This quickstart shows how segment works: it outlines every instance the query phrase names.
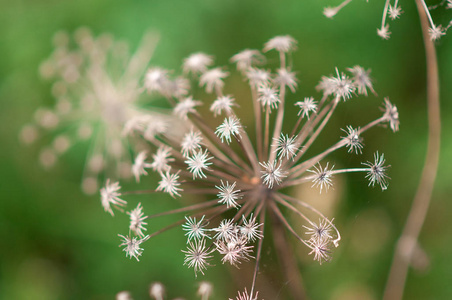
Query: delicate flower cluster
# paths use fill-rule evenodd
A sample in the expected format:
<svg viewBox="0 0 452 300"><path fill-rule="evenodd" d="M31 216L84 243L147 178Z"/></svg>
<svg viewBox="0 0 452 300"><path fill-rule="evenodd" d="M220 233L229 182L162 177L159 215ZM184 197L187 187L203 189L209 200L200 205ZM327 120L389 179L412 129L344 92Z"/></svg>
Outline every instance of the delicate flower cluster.
<svg viewBox="0 0 452 300"><path fill-rule="evenodd" d="M22 141L28 144L37 139L41 130L56 133L50 146L41 150L40 161L47 168L55 164L59 156L67 151L78 142L89 142L89 150L83 175L82 190L90 195L98 190L98 178L104 174L117 178L128 178L131 174L130 145L124 137L134 131L143 132L145 136L152 136L163 131L168 132L171 117L147 110L139 101L143 91L141 80L157 42L157 35L149 33L145 35L139 47L133 55L129 54L128 46L125 42L114 40L110 34L103 34L95 38L87 28L79 28L72 37L64 32L58 32L54 38L55 49L49 58L40 65L41 78L53 81L52 92L57 101L53 109L41 108L36 111L34 124L24 126L20 136ZM142 152L132 170L136 178L147 174L144 169L149 166L142 164L147 155Z"/></svg>
<svg viewBox="0 0 452 300"><path fill-rule="evenodd" d="M446 34L447 30L452 26L452 20L445 26L440 25L436 25L433 20L430 11L431 11L443 6L447 9L452 9L452 4L451 0L443 1L435 5L429 6L425 3L425 0L421 0L424 10L428 18L430 25L429 32L430 38L434 41L439 39ZM377 30L377 34L383 39L389 39L391 33L389 30L389 24L387 23L387 19L388 15L391 20L397 20L403 12L400 5L398 4L399 0L394 0L394 2L391 6L391 0L386 0L384 6L381 25ZM344 0L342 3L335 7L328 7L324 8L324 15L329 18L333 18L340 10L353 0Z"/></svg>
<svg viewBox="0 0 452 300"><path fill-rule="evenodd" d="M340 105L348 105L358 95L368 96L368 91L376 95L368 71L358 65L348 69L349 75L336 69L334 76L324 76L317 87L321 94L317 99L309 95L300 100L289 94L297 91L297 80L287 61L288 54L296 48L296 42L291 36L278 36L266 42L263 52L276 51L279 55L279 67L272 71L258 68L266 61L260 51L247 49L233 56L231 60L249 83L254 119L244 112L237 110L238 106L233 96L224 94L225 80L229 73L225 67L213 67L213 57L199 52L185 59L182 68L184 74L190 74L206 92L205 98L211 98L210 110L214 117L222 116L214 128L196 109L204 103L188 95L168 89L168 82L175 82L170 76L173 72L158 68L159 76L152 75L152 85L147 77L144 84L148 90L159 92L173 107L173 113L184 122L186 130L182 138L174 139L163 129L150 138L147 152L138 153L134 170L137 181L151 168L162 177L154 191L167 193L172 197L179 197L185 194L195 194L197 201L179 208L148 217L153 218L173 214L181 214L180 221L151 233L151 237L181 224L187 238L188 248L182 251L185 255L184 264L194 269L195 274L202 273L210 266L215 252L220 253L222 262L237 266L255 256L255 274L251 286L251 293L239 293L236 299L257 299L254 289L261 256L264 230L274 230L273 236L286 233L277 229L282 226L308 248L314 259L321 263L330 259L332 246L337 247L341 238L339 232L330 219L309 204L287 194L284 188L307 183L325 192L334 184L334 174L353 172L363 172L371 185L378 184L384 191L387 187L387 168L383 155L376 153L374 162L368 162L357 168L334 169L334 165L320 162L333 152L343 148L352 153L365 154L362 135L374 126L386 124L395 132L399 127L398 109L385 98L382 116L362 126L346 126L342 138L338 130L337 141L317 154L308 152ZM126 205L119 200L119 186L108 183L101 199L106 211L112 213L110 206ZM135 210L129 213L131 217L130 228L143 242L144 218L139 204ZM285 107L293 105L297 108L298 117L295 123L284 124ZM307 230L292 227L285 214L294 214L305 222ZM137 253L133 247L124 249L130 257ZM320 219L319 223L311 221L312 216ZM128 193L145 193L150 190ZM155 72L155 67L147 72ZM181 82L185 78L177 77Z"/></svg>

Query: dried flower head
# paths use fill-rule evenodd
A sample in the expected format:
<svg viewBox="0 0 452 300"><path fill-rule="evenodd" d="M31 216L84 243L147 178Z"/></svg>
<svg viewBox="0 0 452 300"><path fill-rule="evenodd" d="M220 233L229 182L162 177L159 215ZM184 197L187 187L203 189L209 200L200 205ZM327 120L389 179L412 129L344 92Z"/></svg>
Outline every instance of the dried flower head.
<svg viewBox="0 0 452 300"><path fill-rule="evenodd" d="M297 122L284 125L285 106L289 101L288 90L296 88L294 73L286 64L288 52L294 50L296 43L291 37L283 36L272 39L265 44L264 52L274 49L280 53L280 67L267 71L250 67L245 71L245 58L235 56L233 62L243 61L244 65L239 67L239 72L249 83L254 118L239 118L240 113L249 113L238 110L232 96L224 96L223 89L224 68L215 68L204 72L199 79L200 86L206 86L208 93L215 93L215 99L209 108L214 117L225 113L225 120L217 127L212 127L203 114L193 109L201 102L194 104L191 96L186 96L191 104L187 106L185 98L172 97L168 100L190 131L181 139L171 139L157 134L154 139L149 140L149 147L158 153L155 168L162 178L156 190L168 193L173 197L190 193L196 195L195 203L183 204L181 208L157 214L153 217L174 214L184 214L180 221L158 230L155 235L182 223L182 231L187 235L188 249L183 251L186 255L184 264L194 269L195 274L204 273L215 253L221 257L221 261L235 266L253 261L256 275L261 261L263 242L266 230L274 229L273 236L284 234L284 229L307 247L315 260L321 263L330 259L332 246L337 247L341 238L339 231L329 218L307 203L288 194L286 188L306 184L326 190L333 186L333 175L338 173L359 172L366 174L371 184L386 185L384 160L378 156L375 163L367 163L361 168L333 169L328 162L321 162L333 152L343 148L356 152L362 149L361 136L375 126L388 122L391 127L398 128L398 117L396 107L386 101L384 115L358 128L346 127L346 137L336 136L336 142L315 155L308 156L308 150L316 141L335 111L342 105L350 105L351 99L373 89L368 71L358 66L348 69L352 78L336 69L336 76L324 77L318 87L323 91L317 103L312 97L296 103L300 109ZM307 232L302 232L301 226L294 228L286 218L286 212L293 213L306 223ZM251 284L251 293L239 293L238 299L257 299L254 294L255 276ZM289 135L282 132L285 127L292 127ZM318 223L311 221L311 214L320 219ZM250 52L242 53L249 58ZM275 221L280 226L272 226Z"/></svg>

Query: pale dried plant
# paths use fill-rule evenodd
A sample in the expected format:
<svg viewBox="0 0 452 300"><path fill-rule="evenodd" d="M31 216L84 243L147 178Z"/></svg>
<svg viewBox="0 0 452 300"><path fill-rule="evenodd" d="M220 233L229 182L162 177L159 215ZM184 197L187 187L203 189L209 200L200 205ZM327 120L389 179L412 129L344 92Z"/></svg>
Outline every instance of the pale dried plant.
<svg viewBox="0 0 452 300"><path fill-rule="evenodd" d="M126 137L133 131L139 129L150 134L155 131L159 132L165 130L168 135L169 124L174 124L174 120L163 111L149 108L150 97L143 97L142 80L158 40L158 34L150 32L145 34L136 51L130 55L129 46L125 41L116 40L109 34L93 35L89 29L83 27L78 29L71 35L63 31L56 33L53 40L54 48L53 53L41 65L39 70L42 78L52 82L52 93L56 101L53 108L40 108L36 110L34 122L24 126L19 137L26 145L35 142L41 134L43 140L51 138L51 145L42 149L39 158L42 165L47 168L52 167L57 162L58 158L77 144L89 144L82 181L82 188L85 193L92 194L98 191L99 183L104 181L104 175L116 178L127 178L131 176L130 168L132 161L129 142ZM136 178L139 170L135 169L134 174ZM141 157L145 157L144 152Z"/></svg>
<svg viewBox="0 0 452 300"><path fill-rule="evenodd" d="M435 5L427 6L425 0L421 0L422 8L427 16L429 23L429 35L431 40L435 41L439 39L446 34L448 30L452 25L452 19L445 25L438 25L434 21L431 15L431 11L442 7L445 9L452 9L452 5L450 0L442 0ZM403 12L398 0L394 0L393 4L391 4L391 0L385 0L384 8L382 15L381 26L377 30L377 34L383 39L389 39L391 34L390 27L388 22L388 18L392 21L399 19ZM353 0L345 0L337 6L333 7L325 7L323 14L328 18L333 18L338 12Z"/></svg>
<svg viewBox="0 0 452 300"><path fill-rule="evenodd" d="M236 266L253 261L255 266L249 290L238 294L237 299L257 299L256 280L261 262L264 233L271 230L279 237L285 236L284 229L307 247L309 254L320 264L332 258L332 248L339 246L341 235L331 219L309 204L288 194L287 188L306 184L325 192L334 184L334 175L361 171L369 181L369 185L379 185L383 191L388 186L384 154L375 153L374 158L358 167L333 169L334 165L324 161L332 152L343 149L353 154L363 151L362 136L377 125L388 126L395 132L400 127L397 109L386 97L383 104L383 114L365 125L345 127L346 137L337 132L337 141L317 154L310 154L309 150L326 126L336 110L342 105L354 105L351 99L374 91L368 71L359 66L348 69L350 76L336 69L334 75L322 77L317 89L322 93L317 100L309 96L300 101L290 94L297 90L298 79L288 63L288 55L296 49L296 40L289 36L278 36L269 40L263 48L265 52L276 52L279 58L279 66L273 71L257 68L265 60L258 50L244 50L230 60L237 65L238 72L249 81L250 97L254 114L253 124L244 124L242 120L250 118L239 107L233 95L225 95L225 78L231 74L225 67L212 67L212 56L196 53L185 60L182 68L185 74L191 74L193 80L206 90L206 98L212 99L211 110L215 117L222 116L213 128L196 108L204 103L188 95L176 95L168 91L171 71L151 67L147 73L152 73L152 85L145 77L145 85L150 92L160 92L174 108L173 113L184 121L188 130L182 139L175 139L162 130L149 139L148 153L156 152L147 161L141 153L137 157L137 180L147 174L147 169L154 169L161 177L161 181L150 190L143 190L120 192L118 182L107 182L104 190L116 190L110 197L103 197L104 209L112 214L112 209L108 204L125 206L125 196L133 201L133 194L167 193L173 198L188 194L196 195L196 203L145 217L141 213L141 205L128 214L136 216L131 222L129 236L123 237L126 254L137 259L142 253L141 244L159 234L180 225L187 238L187 249L182 251L185 256L184 265L193 268L196 276L205 273L215 255L220 255L222 263ZM143 221L174 214L182 215L179 221L145 236ZM300 110L293 115L298 115L297 122L284 124L285 108L293 105ZM282 261L287 262L290 245L283 245L275 238L275 247ZM287 215L294 215L305 223L304 228L295 228L288 220ZM295 284L290 287L295 298L300 298L300 287ZM289 270L283 269L287 278L291 276Z"/></svg>

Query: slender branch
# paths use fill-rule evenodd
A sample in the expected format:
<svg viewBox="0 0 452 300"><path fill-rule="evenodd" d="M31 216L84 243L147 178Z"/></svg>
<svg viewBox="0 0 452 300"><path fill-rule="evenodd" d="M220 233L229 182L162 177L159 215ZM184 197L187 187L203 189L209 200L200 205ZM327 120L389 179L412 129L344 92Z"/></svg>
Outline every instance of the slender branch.
<svg viewBox="0 0 452 300"><path fill-rule="evenodd" d="M441 128L439 94L439 82L438 65L435 47L428 34L429 22L427 15L423 7L424 3L422 0L416 0L417 9L419 13L423 36L426 55L427 79L427 101L429 132L428 144L424 167L419 185L416 193L405 225L401 236L398 240L384 295L384 299L389 300L398 299L402 299L409 266L417 241L428 211L438 167L440 148L440 136Z"/></svg>

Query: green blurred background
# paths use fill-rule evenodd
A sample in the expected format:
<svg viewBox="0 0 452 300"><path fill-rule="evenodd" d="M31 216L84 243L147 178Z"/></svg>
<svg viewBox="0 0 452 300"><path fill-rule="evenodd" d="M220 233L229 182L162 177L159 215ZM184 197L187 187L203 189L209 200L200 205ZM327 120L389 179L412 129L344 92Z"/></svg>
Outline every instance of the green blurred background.
<svg viewBox="0 0 452 300"><path fill-rule="evenodd" d="M332 215L343 236L342 245L335 251L333 261L322 265L312 262L305 248L296 246L307 293L311 299L381 299L395 243L405 221L423 166L427 137L424 51L417 12L413 1L402 1L404 15L391 24L392 38L383 42L376 34L383 7L382 1L354 1L331 21L322 15L323 6L338 5L339 1L297 0L262 1L248 0L159 0L85 0L71 1L49 0L0 0L0 190L0 299L111 299L121 290L130 290L135 299L146 299L150 282L161 281L167 288L169 297L183 296L194 300L198 280L210 280L215 286L215 300L234 296L238 288L219 261L201 278L194 278L192 270L182 266L184 239L179 229L166 233L145 244L145 251L139 263L125 258L118 244L117 233L124 232L128 221L124 214L114 218L103 212L98 196L85 196L79 186L86 151L81 146L64 156L52 170L44 172L37 161L39 150L47 143L42 139L30 147L22 146L17 138L21 127L31 119L36 108L54 103L49 84L38 77L38 66L52 51L51 39L55 32L62 29L72 32L81 25L91 28L95 35L108 32L136 47L147 28L157 30L161 37L151 64L179 70L182 59L191 53L201 51L214 55L218 65L225 65L232 55L245 48L262 48L263 43L275 35L289 34L299 41L299 50L293 55L294 67L300 80L298 92L290 98L297 101L306 96L318 96L314 88L321 76L332 74L335 66L341 69L359 64L371 70L378 97L360 98L341 106L315 147L321 149L335 141L342 128L350 124L361 124L380 116L378 108L386 95L399 107L401 125L398 134L378 127L365 135L365 152L361 157L339 151L328 158L338 166L353 166L371 158L373 151L383 152L391 165L389 190L383 192L378 188L369 188L360 174L338 177L334 191L315 199ZM430 266L422 272L410 271L404 299L452 299L452 255L451 196L452 136L452 38L450 33L437 43L441 80L441 100L443 124L441 161L432 203L420 240L430 260ZM152 207L141 198L147 214L178 206L175 201L155 196ZM434 12L437 19L447 23L452 14L443 10L444 14ZM230 79L233 92L240 92L240 78ZM263 273L279 272L277 268L263 266ZM286 299L287 287L283 283L279 299ZM150 223L149 230L157 230L158 224Z"/></svg>

